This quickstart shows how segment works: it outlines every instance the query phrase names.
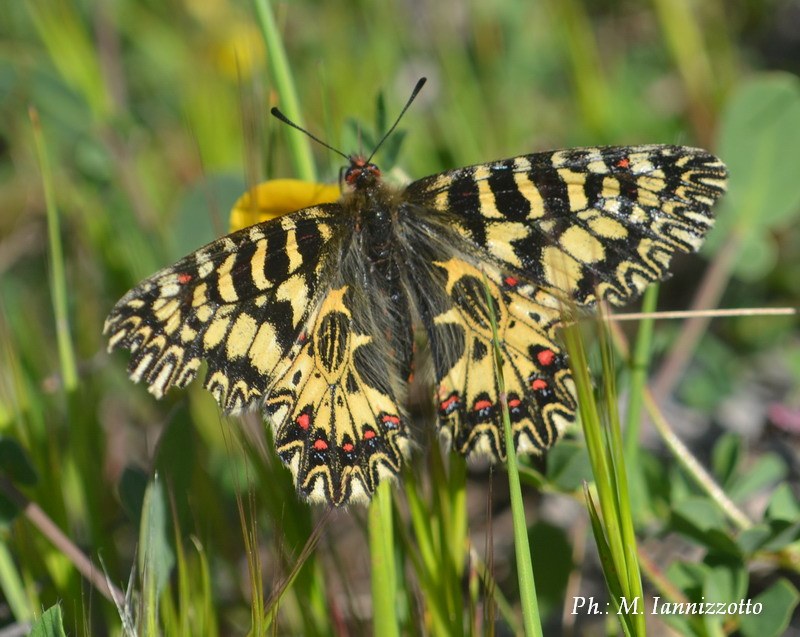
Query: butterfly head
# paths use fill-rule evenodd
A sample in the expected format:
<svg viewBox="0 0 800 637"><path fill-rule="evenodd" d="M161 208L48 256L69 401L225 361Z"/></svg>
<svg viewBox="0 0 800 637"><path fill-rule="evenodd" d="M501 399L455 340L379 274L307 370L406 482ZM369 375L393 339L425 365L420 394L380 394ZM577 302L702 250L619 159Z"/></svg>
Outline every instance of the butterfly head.
<svg viewBox="0 0 800 637"><path fill-rule="evenodd" d="M344 182L355 189L363 189L371 187L377 184L381 178L381 172L377 165L372 163L366 158L362 156L352 156L349 158L350 164L344 173Z"/></svg>

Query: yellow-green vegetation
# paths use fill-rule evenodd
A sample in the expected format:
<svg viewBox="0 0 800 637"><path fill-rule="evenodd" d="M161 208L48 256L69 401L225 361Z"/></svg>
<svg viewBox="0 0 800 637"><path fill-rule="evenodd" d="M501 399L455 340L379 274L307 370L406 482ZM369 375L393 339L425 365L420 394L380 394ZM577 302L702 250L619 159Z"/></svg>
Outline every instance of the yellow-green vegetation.
<svg viewBox="0 0 800 637"><path fill-rule="evenodd" d="M682 635L783 635L795 614L800 566L797 441L800 430L800 347L796 317L754 315L611 324L595 319L569 329L569 349L579 384L582 422L541 461L519 459L519 480L509 489L506 468L470 467L434 442L428 390L414 403L420 447L398 486L381 488L372 508L328 511L299 502L289 474L271 450L271 436L257 415L225 418L198 382L159 401L126 378L127 354L107 355L102 322L118 298L139 280L226 231L230 208L248 186L268 178L291 177L337 182L341 159L267 116L272 105L345 152L372 148L421 75L429 82L376 160L392 180L549 148L609 144L674 143L702 146L721 156L731 170L729 193L717 210L719 222L701 254L676 260L673 279L645 295L646 310L799 306L800 184L800 67L785 28L792 2L544 0L540 2L251 2L29 0L0 6L0 632L60 635L384 634L389 635L659 633L666 624ZM656 597L662 604L761 603L762 613L651 613ZM639 615L616 616L640 594ZM609 615L589 614L590 597Z"/></svg>

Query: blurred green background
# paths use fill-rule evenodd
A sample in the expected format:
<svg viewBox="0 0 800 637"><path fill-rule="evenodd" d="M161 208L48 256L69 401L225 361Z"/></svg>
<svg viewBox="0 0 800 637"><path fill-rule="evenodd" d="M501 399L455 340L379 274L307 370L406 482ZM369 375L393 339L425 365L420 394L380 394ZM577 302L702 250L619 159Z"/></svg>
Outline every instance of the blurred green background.
<svg viewBox="0 0 800 637"><path fill-rule="evenodd" d="M0 3L0 432L2 472L122 587L134 568L145 489L158 468L170 518L162 567L183 561L184 582L172 571L158 620L166 634L241 634L253 626L251 598L268 594L289 574L321 511L296 502L287 474L268 450L258 418L227 422L198 385L158 402L125 377L126 354L106 355L101 325L116 300L139 280L226 231L228 210L247 185L266 178L298 176L286 129L267 114L272 105L284 106L254 3L216 0L32 0ZM273 5L305 126L347 153L373 137L382 107L391 121L421 75L430 80L402 123L402 147L390 166L396 179L421 177L440 170L549 148L603 144L674 143L705 146L731 166L731 191L719 210L720 223L702 254L676 261L674 278L662 287L661 308L689 308L702 280L710 307L797 307L800 291L800 4L797 0L507 1L360 0L351 2L287 2ZM767 463L755 484L741 489L741 505L758 520L779 482L797 490L800 419L800 344L795 316L716 319L698 342L674 354L680 323L658 324L656 363L684 356L673 379L657 376L679 428L724 482ZM60 600L71 634L121 634L119 613L80 578L69 559L3 498L0 532L0 628L28 621ZM357 634L371 625L363 511L329 515L321 541L282 601L277 634ZM564 507L567 496L529 493L530 519L544 555L563 557L544 568L542 594L557 635L568 579L581 594L603 594L602 581L572 551L580 543L550 509ZM469 480L469 532L481 539L493 523L495 576L513 609L515 601L502 472L495 472L494 504L486 505L485 471ZM650 531L679 532L665 521L684 487L669 493L669 461L648 463L661 491L649 493ZM38 112L64 256L51 251L41 166L37 156L30 110ZM425 634L429 627L411 575L400 620L409 633ZM315 145L316 172L321 180L336 181L341 158ZM758 594L778 577L748 579L743 560L744 594ZM580 468L546 490L566 493L579 485ZM54 311L53 291L65 292L66 324ZM263 591L246 574L259 554ZM77 377L70 376L67 343L73 346ZM653 558L666 571L678 554ZM583 619L568 618L564 624L581 633ZM63 265L63 286L50 273ZM509 630L507 619L496 618L498 631Z"/></svg>

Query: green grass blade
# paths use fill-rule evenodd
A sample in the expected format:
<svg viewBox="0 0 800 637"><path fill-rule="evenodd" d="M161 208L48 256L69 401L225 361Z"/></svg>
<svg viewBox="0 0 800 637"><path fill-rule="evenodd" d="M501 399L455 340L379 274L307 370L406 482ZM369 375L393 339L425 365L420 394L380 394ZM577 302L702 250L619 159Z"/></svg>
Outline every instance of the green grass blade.
<svg viewBox="0 0 800 637"><path fill-rule="evenodd" d="M270 69L275 88L281 99L281 110L289 119L302 126L303 120L301 116L292 72L289 66L283 42L268 0L255 0L257 20L265 42ZM301 180L316 181L316 171L310 147L310 138L296 129L289 133L290 154L295 175Z"/></svg>
<svg viewBox="0 0 800 637"><path fill-rule="evenodd" d="M632 507L640 520L646 509L641 490L642 481L638 454L641 426L641 421L648 368L651 354L654 328L655 322L653 318L645 318L640 321L630 364L629 396L627 405L624 438L625 461L632 479L630 483ZM657 284L648 287L643 296L641 310L644 314L650 314L656 311L659 287Z"/></svg>
<svg viewBox="0 0 800 637"><path fill-rule="evenodd" d="M595 515L592 519L598 550L601 554L604 574L615 605L619 609L623 596L627 601L641 599L642 591L631 508L628 495L627 480L614 381L615 372L608 339L603 332L600 336L602 368L604 380L603 392L605 411L601 411L595 399L589 372L588 360L578 325L572 324L563 328L563 335L571 366L583 428L602 513L602 521ZM626 615L621 613L616 616L627 633L630 629L634 635L645 635L646 628L643 615ZM593 502L586 500L591 517L593 513Z"/></svg>
<svg viewBox="0 0 800 637"><path fill-rule="evenodd" d="M45 200L48 225L49 252L51 263L51 294L56 326L56 333L63 389L70 394L77 386L77 369L71 336L67 305L67 287L64 264L64 257L61 238L59 213L56 204L50 165L41 129L40 121L36 110L31 107L29 114L33 127L33 132L38 159L42 176L42 183Z"/></svg>
<svg viewBox="0 0 800 637"><path fill-rule="evenodd" d="M625 595L619 573L616 568L610 546L607 541L603 524L593 499L588 485L584 483L584 495L601 564L604 577L616 609L619 610L619 602ZM618 615L624 634L629 637L633 634L630 617L621 613Z"/></svg>
<svg viewBox="0 0 800 637"><path fill-rule="evenodd" d="M15 620L20 623L30 622L34 618L34 614L25 592L25 587L21 575L14 562L13 558L5 541L0 541L0 586L12 615Z"/></svg>
<svg viewBox="0 0 800 637"><path fill-rule="evenodd" d="M369 520L369 538L371 565L373 613L373 634L388 637L394 637L400 634L397 618L396 601L397 566L395 562L392 505L392 483L384 480L377 488L368 512Z"/></svg>
<svg viewBox="0 0 800 637"><path fill-rule="evenodd" d="M634 528L633 516L628 485L628 476L618 409L618 400L615 383L616 372L613 360L613 354L609 334L602 320L599 324L602 356L603 385L608 416L608 435L606 439L606 452L610 459L609 465L613 468L612 481L616 505L615 510L621 535L621 542L624 550L623 561L625 568L625 592L628 600L639 600L643 598L641 575L638 563L637 546ZM626 615L620 616L632 620L637 635L644 635L646 631L644 614L635 614L630 617Z"/></svg>
<svg viewBox="0 0 800 637"><path fill-rule="evenodd" d="M513 436L511 426L503 375L503 362L500 346L495 309L485 274L483 280L492 329L495 368L503 420L510 494L514 534L515 553L525 631L526 636L542 637L542 628L535 586L525 513Z"/></svg>

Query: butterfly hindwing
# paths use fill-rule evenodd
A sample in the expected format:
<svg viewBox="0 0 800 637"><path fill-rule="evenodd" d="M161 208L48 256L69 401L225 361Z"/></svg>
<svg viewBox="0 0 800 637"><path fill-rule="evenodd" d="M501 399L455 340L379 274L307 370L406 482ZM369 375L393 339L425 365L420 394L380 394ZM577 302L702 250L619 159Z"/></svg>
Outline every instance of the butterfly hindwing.
<svg viewBox="0 0 800 637"><path fill-rule="evenodd" d="M399 471L409 447L405 415L399 407L391 384L387 382L387 371L394 362L385 359L385 351L376 342L375 336L361 331L350 288L345 285L331 290L322 301L312 320L309 332L300 335L293 350L285 358L287 364L276 381L265 404L265 411L276 430L276 449L281 458L292 470L298 490L309 500L339 505L368 500L381 479L395 476Z"/></svg>
<svg viewBox="0 0 800 637"><path fill-rule="evenodd" d="M678 146L654 145L630 147L581 148L539 153L453 170L412 183L405 193L411 202L439 211L463 237L509 271L559 293L582 305L593 305L597 294L614 304L622 304L638 296L647 284L664 278L673 253L695 251L714 222L710 208L725 190L726 169L720 160L703 150Z"/></svg>
<svg viewBox="0 0 800 637"><path fill-rule="evenodd" d="M553 444L558 436L574 419L575 406L572 381L567 362L555 339L561 308L552 295L541 293L533 286L522 286L518 280L485 265L481 270L458 257L437 264L446 296L436 312L430 312L426 323L436 375L436 402L441 431L446 434L455 450L465 455L485 455L496 460L504 460L506 455L500 400L500 389L494 357L493 316L497 332L497 342L503 363L502 370L504 388L517 452L540 455Z"/></svg>
<svg viewBox="0 0 800 637"><path fill-rule="evenodd" d="M205 384L225 411L237 411L258 400L267 392L271 377L306 322L325 278L325 250L338 222L339 205L331 204L306 209L295 214L250 227L213 242L142 282L119 301L107 319L104 331L109 337L109 349L126 348L132 352L128 370L135 381L144 381L153 394L160 398L171 386L183 387L194 379L203 361L209 364Z"/></svg>

